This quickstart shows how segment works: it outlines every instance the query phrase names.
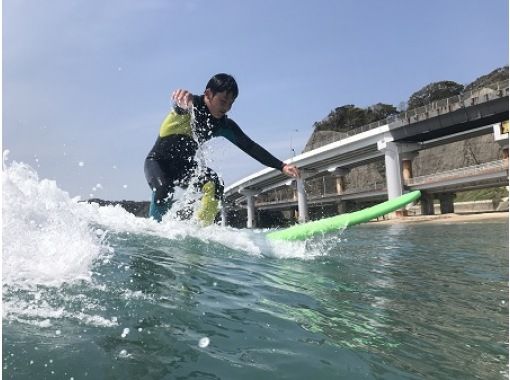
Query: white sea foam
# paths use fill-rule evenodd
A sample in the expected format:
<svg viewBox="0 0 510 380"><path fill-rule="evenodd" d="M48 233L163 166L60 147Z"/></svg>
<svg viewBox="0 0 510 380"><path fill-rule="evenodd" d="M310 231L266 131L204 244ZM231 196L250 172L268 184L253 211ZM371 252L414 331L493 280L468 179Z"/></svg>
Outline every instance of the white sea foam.
<svg viewBox="0 0 510 380"><path fill-rule="evenodd" d="M49 328L53 325L53 321L63 319L76 320L85 325L104 327L110 327L118 325L115 317L108 319L97 314L98 310L91 308L88 312L68 310L65 306L60 307L56 307L45 301L39 302L22 300L22 299L7 300L9 301L4 300L3 305L3 318L10 321L14 320L20 323L37 326L43 328Z"/></svg>
<svg viewBox="0 0 510 380"><path fill-rule="evenodd" d="M315 257L324 255L323 244L308 244L302 241L291 242L283 241L268 241L265 236L265 231L258 229L253 230L224 227L215 224L205 227L193 221L183 221L175 220L165 216L161 224L151 219L139 218L126 211L120 206L100 206L96 204L85 204L82 213L88 212L87 219L103 226L112 231L147 234L174 240L180 240L191 237L201 240L207 243L214 242L244 253L255 256L265 256L277 258L292 258L311 259Z"/></svg>
<svg viewBox="0 0 510 380"><path fill-rule="evenodd" d="M3 186L3 224L2 228L3 238L3 278L4 284L22 287L30 287L35 285L58 286L63 283L90 278L90 272L93 261L100 256L102 249L100 238L90 229L88 221L80 217L77 201L71 199L67 193L59 189L54 181L45 179L39 180L37 173L26 164L14 162L7 164L7 153L4 153L2 182Z"/></svg>

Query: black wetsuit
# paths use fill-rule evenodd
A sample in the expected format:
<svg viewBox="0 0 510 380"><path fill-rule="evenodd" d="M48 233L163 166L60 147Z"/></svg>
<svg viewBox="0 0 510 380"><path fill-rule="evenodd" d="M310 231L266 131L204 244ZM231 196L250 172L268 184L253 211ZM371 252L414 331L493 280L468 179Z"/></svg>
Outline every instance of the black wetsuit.
<svg viewBox="0 0 510 380"><path fill-rule="evenodd" d="M160 129L160 133L153 148L149 153L145 161L145 175L148 183L153 192L153 202L161 202L173 194L175 186L188 187L193 173L197 166L195 155L199 145L214 137L223 136L249 155L266 166L282 170L284 163L278 159L248 137L235 122L225 115L220 119L214 118L210 113L204 101L204 96L193 96L193 113L196 122L192 123L190 112L175 106L163 122ZM217 175L211 169L207 168L204 173L199 174L198 186L203 186L206 182L213 181L215 185L215 195L217 199L221 199L223 192L223 185Z"/></svg>

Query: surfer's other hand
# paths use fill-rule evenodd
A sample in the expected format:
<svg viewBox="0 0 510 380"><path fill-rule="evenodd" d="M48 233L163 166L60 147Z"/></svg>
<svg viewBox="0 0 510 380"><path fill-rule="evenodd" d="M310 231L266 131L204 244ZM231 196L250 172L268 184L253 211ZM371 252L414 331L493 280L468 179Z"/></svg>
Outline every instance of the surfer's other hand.
<svg viewBox="0 0 510 380"><path fill-rule="evenodd" d="M172 93L171 98L176 104L179 107L183 109L187 109L192 106L192 102L193 96L189 91L181 89L177 89Z"/></svg>
<svg viewBox="0 0 510 380"><path fill-rule="evenodd" d="M285 164L282 169L282 172L288 176L293 177L300 177L300 172L298 168L294 165Z"/></svg>

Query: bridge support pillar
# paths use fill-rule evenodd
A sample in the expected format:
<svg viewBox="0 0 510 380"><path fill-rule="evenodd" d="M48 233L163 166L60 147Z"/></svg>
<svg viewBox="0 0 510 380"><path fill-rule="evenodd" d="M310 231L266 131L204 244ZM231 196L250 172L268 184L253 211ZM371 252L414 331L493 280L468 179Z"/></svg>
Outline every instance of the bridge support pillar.
<svg viewBox="0 0 510 380"><path fill-rule="evenodd" d="M403 184L407 184L409 180L413 178L412 167L412 159L418 155L418 152L406 152L401 155L402 161L402 172ZM397 211L397 215L402 216L407 216L407 211L404 209Z"/></svg>
<svg viewBox="0 0 510 380"><path fill-rule="evenodd" d="M256 219L255 200L254 196L259 193L258 192L252 189L246 189L246 188L239 191L242 194L246 196L247 202L247 228L255 228L256 226Z"/></svg>
<svg viewBox="0 0 510 380"><path fill-rule="evenodd" d="M412 164L411 160L403 160L402 165L403 163L403 176L404 182L412 178Z"/></svg>
<svg viewBox="0 0 510 380"><path fill-rule="evenodd" d="M254 196L250 195L248 196L247 197L247 228L255 228L256 226L254 198Z"/></svg>
<svg viewBox="0 0 510 380"><path fill-rule="evenodd" d="M441 214L454 213L454 202L455 194L453 193L443 193L438 195L438 197L440 201L440 208Z"/></svg>
<svg viewBox="0 0 510 380"><path fill-rule="evenodd" d="M497 123L493 125L493 133L494 139L500 146L503 152L503 159L509 159L509 123L510 122L506 121L501 123Z"/></svg>
<svg viewBox="0 0 510 380"><path fill-rule="evenodd" d="M388 199L392 199L401 196L404 188L403 167L402 160L407 158L410 161L409 154L419 149L418 144L402 143L397 143L393 141L382 140L378 142L378 150L384 152L385 156L386 181L387 187ZM395 216L405 216L406 212L404 208L395 212ZM410 162L405 167L406 169L406 175L412 175Z"/></svg>
<svg viewBox="0 0 510 380"><path fill-rule="evenodd" d="M304 178L296 178L296 187L298 206L298 219L299 223L305 223L308 219L308 208L307 199L306 195L305 188Z"/></svg>
<svg viewBox="0 0 510 380"><path fill-rule="evenodd" d="M421 210L421 214L424 215L434 215L435 212L434 207L434 198L432 194L424 192L422 192L420 199Z"/></svg>
<svg viewBox="0 0 510 380"><path fill-rule="evenodd" d="M413 178L412 167L412 159L418 155L418 152L406 152L408 153L404 153L401 155L402 163L402 175L404 183L404 184L408 183L406 182L412 178Z"/></svg>
<svg viewBox="0 0 510 380"><path fill-rule="evenodd" d="M346 187L345 182L345 177L343 176L338 176L340 177L336 177L336 192L337 194L341 194L345 191Z"/></svg>
<svg viewBox="0 0 510 380"><path fill-rule="evenodd" d="M328 170L335 179L336 185L336 193L338 194L342 194L346 189L346 181L345 177L349 174L350 170L351 169L338 167L333 170Z"/></svg>
<svg viewBox="0 0 510 380"><path fill-rule="evenodd" d="M385 165L388 197L389 200L400 196L403 194L403 188L400 152L399 153L398 144L394 142L382 140L378 142L378 149L384 152L385 156Z"/></svg>
<svg viewBox="0 0 510 380"><path fill-rule="evenodd" d="M347 205L346 201L340 201L337 205L337 210L338 214L343 214L345 213L347 209Z"/></svg>

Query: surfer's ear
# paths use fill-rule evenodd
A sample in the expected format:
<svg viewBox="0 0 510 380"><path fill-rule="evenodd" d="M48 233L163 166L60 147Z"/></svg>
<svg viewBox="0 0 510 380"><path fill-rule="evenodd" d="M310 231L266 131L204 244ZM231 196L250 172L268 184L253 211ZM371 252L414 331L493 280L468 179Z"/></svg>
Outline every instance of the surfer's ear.
<svg viewBox="0 0 510 380"><path fill-rule="evenodd" d="M215 95L213 91L209 89L206 89L204 92L204 99L205 103L210 110L211 108L211 104L213 100L214 96Z"/></svg>

